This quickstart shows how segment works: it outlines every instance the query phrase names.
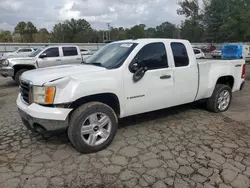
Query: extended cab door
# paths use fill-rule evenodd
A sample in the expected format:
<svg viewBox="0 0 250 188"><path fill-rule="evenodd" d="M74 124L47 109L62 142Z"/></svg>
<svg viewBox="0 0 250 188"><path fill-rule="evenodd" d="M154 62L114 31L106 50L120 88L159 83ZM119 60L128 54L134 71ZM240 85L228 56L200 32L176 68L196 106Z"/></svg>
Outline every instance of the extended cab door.
<svg viewBox="0 0 250 188"><path fill-rule="evenodd" d="M172 60L174 63L173 73L174 75L174 88L173 93L175 104L176 105L188 103L193 102L196 96L198 89L199 80L198 67L194 53L190 44L189 43L173 42L170 45L172 52Z"/></svg>
<svg viewBox="0 0 250 188"><path fill-rule="evenodd" d="M172 104L173 94L173 70L168 62L168 59L166 51L165 44L161 42L157 42L153 43L150 43L141 48L128 67L125 71L124 80L125 96L126 104L124 112L124 116L127 116L141 113L159 109L164 108ZM136 64L139 68L143 67L147 69L144 76L140 80L136 82L133 81L133 76L135 71L130 68L132 64Z"/></svg>
<svg viewBox="0 0 250 188"><path fill-rule="evenodd" d="M80 64L82 61L81 53L80 52L77 48L78 47L62 47L62 51L63 55L62 60L62 64Z"/></svg>
<svg viewBox="0 0 250 188"><path fill-rule="evenodd" d="M59 48L57 47L51 47L49 48L48 48L39 55L37 61L39 69L40 68L54 66L60 65L62 64L62 60L59 52Z"/></svg>

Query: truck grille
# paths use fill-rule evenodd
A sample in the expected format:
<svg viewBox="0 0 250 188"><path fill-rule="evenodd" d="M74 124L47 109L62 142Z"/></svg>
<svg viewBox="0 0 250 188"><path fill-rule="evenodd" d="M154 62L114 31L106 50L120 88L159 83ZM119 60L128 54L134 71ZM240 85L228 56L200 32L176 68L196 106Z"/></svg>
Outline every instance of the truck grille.
<svg viewBox="0 0 250 188"><path fill-rule="evenodd" d="M20 90L21 96L24 102L29 103L30 91L31 88L29 83L22 80L20 80Z"/></svg>

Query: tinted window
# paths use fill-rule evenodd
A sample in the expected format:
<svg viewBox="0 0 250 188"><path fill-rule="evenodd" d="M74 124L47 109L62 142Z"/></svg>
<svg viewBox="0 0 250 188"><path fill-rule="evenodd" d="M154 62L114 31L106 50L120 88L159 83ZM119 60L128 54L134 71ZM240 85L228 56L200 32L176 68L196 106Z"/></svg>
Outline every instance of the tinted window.
<svg viewBox="0 0 250 188"><path fill-rule="evenodd" d="M31 52L33 50L29 49L21 49L17 52Z"/></svg>
<svg viewBox="0 0 250 188"><path fill-rule="evenodd" d="M194 49L194 53L196 54L200 54L200 51L196 49Z"/></svg>
<svg viewBox="0 0 250 188"><path fill-rule="evenodd" d="M77 48L75 47L64 47L62 48L63 50L63 55L66 56L74 56L78 55L77 50Z"/></svg>
<svg viewBox="0 0 250 188"><path fill-rule="evenodd" d="M46 50L45 50L44 54L45 53L47 57L59 57L59 50L56 46L55 48L50 48Z"/></svg>
<svg viewBox="0 0 250 188"><path fill-rule="evenodd" d="M148 44L141 49L138 53L133 61L134 62L136 61L140 68L141 67L147 67L149 71L150 70L154 69L167 68L168 66L167 57L165 47L163 43L150 43L152 44Z"/></svg>
<svg viewBox="0 0 250 188"><path fill-rule="evenodd" d="M175 67L179 67L188 66L189 64L189 60L186 48L184 44L180 43L171 43L171 46L174 58L175 63Z"/></svg>

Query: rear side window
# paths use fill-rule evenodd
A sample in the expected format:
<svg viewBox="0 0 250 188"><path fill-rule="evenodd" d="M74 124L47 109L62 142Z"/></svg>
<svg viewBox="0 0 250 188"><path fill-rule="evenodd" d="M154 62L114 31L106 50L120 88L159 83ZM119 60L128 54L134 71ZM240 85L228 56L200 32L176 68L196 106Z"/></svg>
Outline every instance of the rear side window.
<svg viewBox="0 0 250 188"><path fill-rule="evenodd" d="M175 42L176 43L171 43L171 47L173 54L175 65L175 67L179 67L188 66L189 64L189 59L186 48L184 44Z"/></svg>
<svg viewBox="0 0 250 188"><path fill-rule="evenodd" d="M196 49L194 49L194 53L196 54L200 54L200 51Z"/></svg>
<svg viewBox="0 0 250 188"><path fill-rule="evenodd" d="M138 53L135 58L137 59L133 61L137 61L139 66L147 67L148 69L149 70L165 68L168 68L168 64L166 51L165 47L163 43L151 43L146 45L138 52Z"/></svg>
<svg viewBox="0 0 250 188"><path fill-rule="evenodd" d="M17 52L31 52L33 50L29 49L21 49Z"/></svg>
<svg viewBox="0 0 250 188"><path fill-rule="evenodd" d="M78 55L77 48L75 47L64 47L62 48L63 50L63 56L74 56Z"/></svg>

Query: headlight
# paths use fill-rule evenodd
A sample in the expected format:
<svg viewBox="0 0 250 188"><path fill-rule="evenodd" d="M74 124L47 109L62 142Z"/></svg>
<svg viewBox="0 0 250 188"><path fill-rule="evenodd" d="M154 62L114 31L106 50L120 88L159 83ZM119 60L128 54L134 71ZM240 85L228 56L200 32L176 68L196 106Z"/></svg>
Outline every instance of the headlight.
<svg viewBox="0 0 250 188"><path fill-rule="evenodd" d="M9 60L5 59L7 60L2 60L2 65L4 66L8 66L9 64Z"/></svg>
<svg viewBox="0 0 250 188"><path fill-rule="evenodd" d="M32 101L35 103L42 104L53 104L54 99L55 95L55 91L56 91L55 87L49 87L37 86L33 86L33 87L32 91L33 95Z"/></svg>

